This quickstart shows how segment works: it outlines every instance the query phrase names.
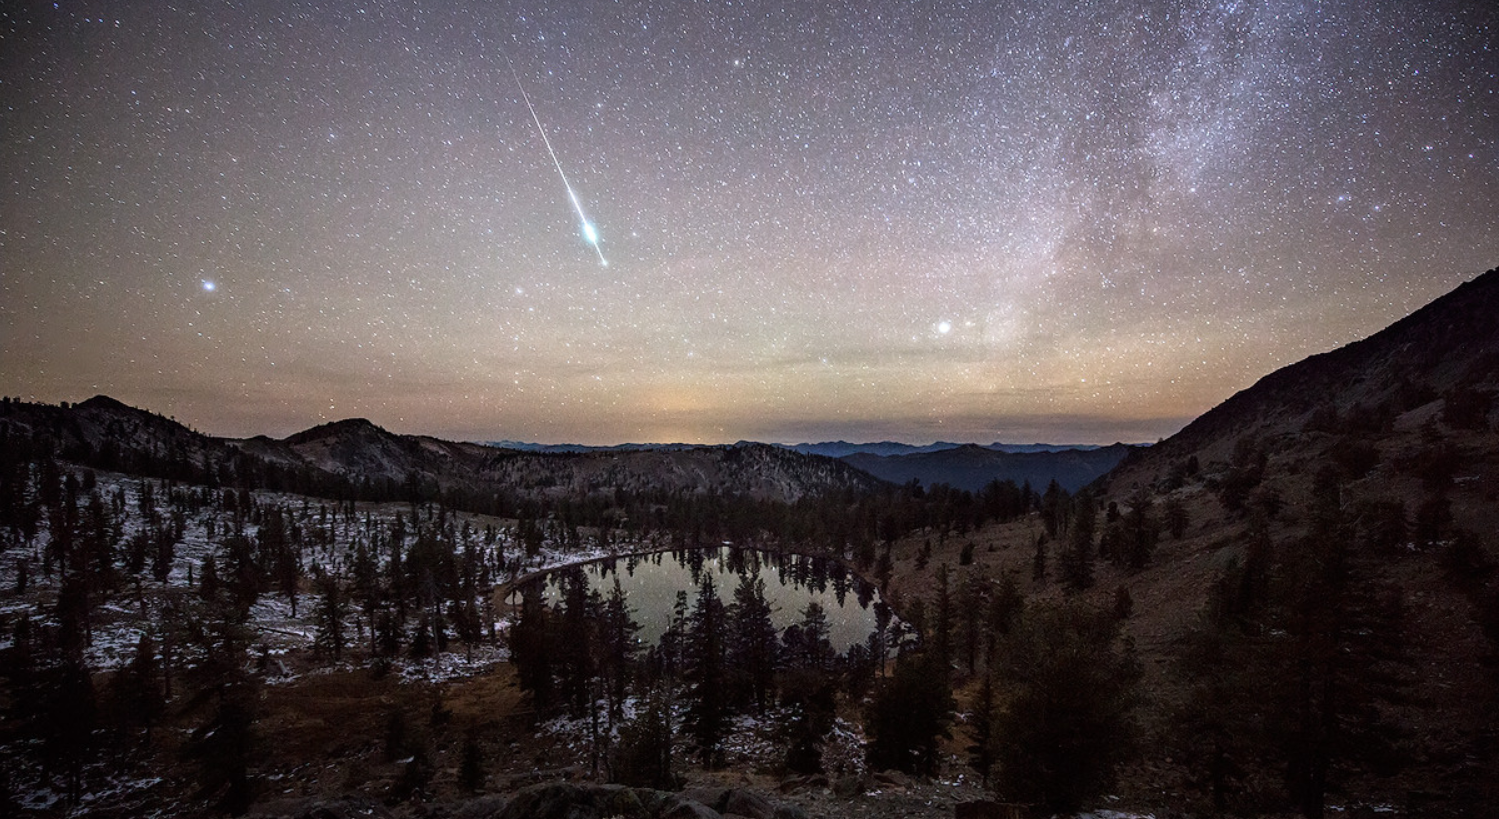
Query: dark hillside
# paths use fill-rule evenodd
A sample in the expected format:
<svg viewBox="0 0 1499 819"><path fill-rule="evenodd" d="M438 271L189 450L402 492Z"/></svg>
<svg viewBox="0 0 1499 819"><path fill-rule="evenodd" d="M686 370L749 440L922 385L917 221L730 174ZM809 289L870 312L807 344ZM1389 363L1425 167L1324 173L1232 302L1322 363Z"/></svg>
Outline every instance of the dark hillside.
<svg viewBox="0 0 1499 819"><path fill-rule="evenodd" d="M1154 548L1144 568L1124 576L1139 612L1130 628L1144 650L1178 663L1204 639L1231 646L1240 658L1211 672L1199 667L1185 676L1161 666L1155 683L1163 700L1202 695L1210 672L1217 686L1271 704L1267 738L1235 737L1235 764L1264 778L1235 787L1264 794L1284 764L1306 766L1287 780L1303 813L1318 816L1328 795L1303 776L1361 793L1401 791L1432 816L1492 803L1499 767L1495 747L1499 697L1499 573L1499 423L1499 270L1492 270L1369 338L1273 372L1155 447L1134 453L1102 482L1106 499L1123 512L1116 542L1132 543L1140 520ZM1164 733L1183 729L1170 707L1155 714ZM1214 712L1221 719L1245 719L1249 712L1235 704ZM1167 536L1169 516L1186 522L1178 537ZM1290 742L1279 753L1258 742Z"/></svg>
<svg viewBox="0 0 1499 819"><path fill-rule="evenodd" d="M1212 460L1227 460L1236 441L1246 436L1271 439L1300 433L1309 421L1322 428L1355 431L1361 426L1386 424L1389 419L1439 399L1463 398L1472 394L1491 395L1499 384L1499 269L1488 271L1370 337L1278 370L1220 404L1159 445L1133 452L1109 477L1109 489L1116 494L1163 479L1175 465L1195 454L1202 465Z"/></svg>
<svg viewBox="0 0 1499 819"><path fill-rule="evenodd" d="M841 460L886 481L901 484L916 480L927 486L942 483L969 491L978 491L993 480L1012 481L1019 485L1029 483L1039 491L1053 480L1069 491L1075 491L1106 473L1121 461L1132 448L1122 443L1095 449L1076 449L1051 452L1005 452L970 444L929 452L884 456L866 453L844 455Z"/></svg>

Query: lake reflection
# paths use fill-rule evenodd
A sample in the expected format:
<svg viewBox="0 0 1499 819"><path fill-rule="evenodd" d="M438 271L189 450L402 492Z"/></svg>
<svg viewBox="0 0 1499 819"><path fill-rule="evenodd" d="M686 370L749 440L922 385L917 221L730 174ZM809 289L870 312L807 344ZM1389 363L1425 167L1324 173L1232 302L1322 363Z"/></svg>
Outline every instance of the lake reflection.
<svg viewBox="0 0 1499 819"><path fill-rule="evenodd" d="M760 576L765 582L765 596L772 609L772 621L779 632L799 621L809 602L819 602L828 617L830 643L841 654L851 645L865 642L876 629L878 591L833 560L732 547L720 547L607 559L580 566L591 590L607 597L617 577L640 630L639 639L654 645L669 625L678 592L686 592L689 610L693 606L702 574L711 573L720 598L728 607L741 575ZM550 606L561 602L562 573L570 569L558 569L532 582L546 583L544 598ZM512 602L520 602L520 590L515 591Z"/></svg>

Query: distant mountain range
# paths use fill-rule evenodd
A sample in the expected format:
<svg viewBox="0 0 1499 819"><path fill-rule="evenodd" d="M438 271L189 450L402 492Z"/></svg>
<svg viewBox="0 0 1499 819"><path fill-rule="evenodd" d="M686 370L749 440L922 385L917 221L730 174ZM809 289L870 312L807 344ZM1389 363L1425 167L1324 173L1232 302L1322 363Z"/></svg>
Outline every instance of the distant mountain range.
<svg viewBox="0 0 1499 819"><path fill-rule="evenodd" d="M853 443L841 441L779 445L806 454L814 454L840 458L858 454L881 456L900 456L932 453L968 447L974 447L1008 453L1056 452L1072 450L1090 450L1099 449L1101 445L1079 444L1050 444L1046 443L1016 444L997 442L985 445L971 443L967 444L941 441L922 446L887 441L872 443Z"/></svg>
<svg viewBox="0 0 1499 819"><path fill-rule="evenodd" d="M840 459L850 455L863 454L882 456L899 456L930 453L975 446L999 452L1016 453L1060 452L1073 450L1086 451L1101 449L1103 445L1091 444L1050 444L1046 443L1016 444L997 442L985 445L938 441L927 445L914 445L890 441L855 443L840 440L827 442L789 444L773 443L768 445L810 455L818 455ZM678 443L630 443L602 446L592 446L576 444L544 444L505 440L484 442L487 446L530 452L553 452L568 453L690 449L697 445ZM756 442L740 441L735 445L743 445Z"/></svg>
<svg viewBox="0 0 1499 819"><path fill-rule="evenodd" d="M1107 473L1135 447L1121 443L1105 447L1014 452L973 445L966 445L940 450L898 455L881 455L864 452L849 453L840 460L886 481L902 484L915 480L925 485L944 483L960 489L976 491L994 480L1009 480L1021 485L1028 483L1039 492L1054 480L1064 489L1074 492Z"/></svg>
<svg viewBox="0 0 1499 819"><path fill-rule="evenodd" d="M1063 488L1073 492L1110 471L1133 447L1120 443L1107 446L1092 445L1018 444L994 443L986 445L939 442L921 446L888 441L869 443L831 442L769 445L740 441L733 446L769 446L803 455L837 459L886 482L901 484L916 481L925 486L944 484L974 492L995 480L1012 480L1018 485L1029 483L1039 492L1054 480ZM538 444L510 441L495 441L490 446L524 452L574 454L676 452L694 448L686 444L627 444L599 447L570 444Z"/></svg>
<svg viewBox="0 0 1499 819"><path fill-rule="evenodd" d="M506 440L482 442L486 446L523 452L577 454L583 453L659 451L681 451L696 448L703 445L679 443L624 443L615 445L595 446L576 444L545 444Z"/></svg>

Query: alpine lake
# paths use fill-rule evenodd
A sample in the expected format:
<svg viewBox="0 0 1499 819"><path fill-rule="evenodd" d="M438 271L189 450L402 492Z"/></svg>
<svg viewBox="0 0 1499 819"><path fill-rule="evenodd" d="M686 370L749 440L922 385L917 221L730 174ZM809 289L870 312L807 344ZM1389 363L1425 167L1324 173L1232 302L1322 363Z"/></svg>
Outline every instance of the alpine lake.
<svg viewBox="0 0 1499 819"><path fill-rule="evenodd" d="M899 639L903 626L880 599L879 590L833 559L723 545L608 558L552 569L511 587L509 601L518 607L525 592L540 585L543 600L550 609L560 607L567 585L582 578L590 592L608 598L617 582L634 621L641 627L636 637L643 645L655 645L669 626L677 609L684 604L690 612L704 578L710 576L725 607L732 604L735 589L745 576L763 579L765 597L771 608L771 620L778 633L802 621L809 604L818 603L827 618L829 642L839 654L856 644L866 644L873 633L885 629L887 646Z"/></svg>

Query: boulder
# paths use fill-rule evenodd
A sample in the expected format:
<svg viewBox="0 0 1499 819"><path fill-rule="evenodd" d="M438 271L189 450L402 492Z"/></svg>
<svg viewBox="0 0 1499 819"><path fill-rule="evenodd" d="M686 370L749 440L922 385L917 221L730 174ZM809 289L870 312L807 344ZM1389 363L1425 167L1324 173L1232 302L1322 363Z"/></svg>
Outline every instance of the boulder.
<svg viewBox="0 0 1499 819"><path fill-rule="evenodd" d="M470 799L463 802L452 812L453 819L495 819L501 815L509 802L509 798L501 795L489 794Z"/></svg>
<svg viewBox="0 0 1499 819"><path fill-rule="evenodd" d="M653 812L649 811L632 789L617 785L585 785L557 782L529 786L515 793L497 819L603 819L615 817L622 819L654 819Z"/></svg>
<svg viewBox="0 0 1499 819"><path fill-rule="evenodd" d="M776 804L764 795L753 790L737 789L730 792L726 800L722 813L727 814L735 814L752 819L774 819Z"/></svg>
<svg viewBox="0 0 1499 819"><path fill-rule="evenodd" d="M715 785L699 785L683 789L679 795L684 798L701 804L719 813L723 813L726 809L727 803L732 790L728 787Z"/></svg>
<svg viewBox="0 0 1499 819"><path fill-rule="evenodd" d="M684 798L678 798L670 803L669 807L659 814L660 819L722 819L722 815L717 811L695 800Z"/></svg>

